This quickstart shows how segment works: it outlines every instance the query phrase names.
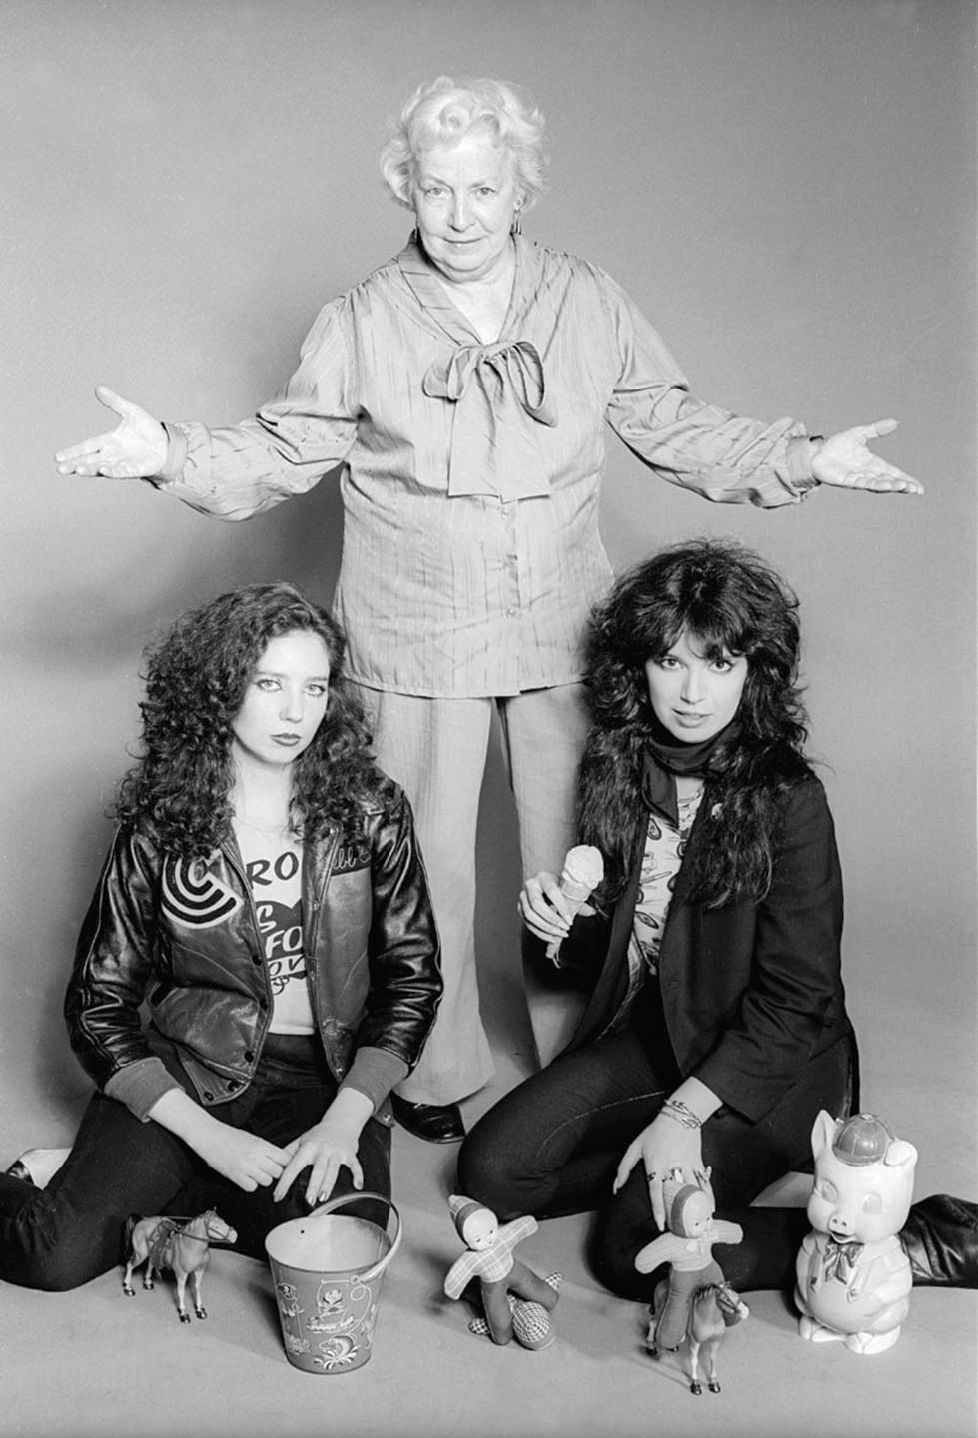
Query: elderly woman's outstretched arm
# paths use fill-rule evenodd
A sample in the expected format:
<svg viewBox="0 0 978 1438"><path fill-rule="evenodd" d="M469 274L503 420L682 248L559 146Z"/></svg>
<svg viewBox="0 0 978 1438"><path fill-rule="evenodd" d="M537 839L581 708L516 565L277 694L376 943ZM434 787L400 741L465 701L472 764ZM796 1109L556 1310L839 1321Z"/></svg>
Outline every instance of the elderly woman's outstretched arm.
<svg viewBox="0 0 978 1438"><path fill-rule="evenodd" d="M769 424L733 413L695 397L654 327L616 283L592 266L591 273L613 322L611 328L619 369L605 417L616 435L644 462L663 477L714 502L743 503L772 507L804 499L818 484L879 493L923 493L922 484L871 451L868 442L891 433L898 425L893 418L855 426L826 437L811 435L800 421L786 417Z"/></svg>

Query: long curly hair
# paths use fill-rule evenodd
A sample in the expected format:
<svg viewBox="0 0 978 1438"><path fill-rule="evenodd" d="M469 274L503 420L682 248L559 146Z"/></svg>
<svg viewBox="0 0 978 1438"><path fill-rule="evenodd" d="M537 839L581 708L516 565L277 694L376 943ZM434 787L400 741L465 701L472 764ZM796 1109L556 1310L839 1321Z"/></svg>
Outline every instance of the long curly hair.
<svg viewBox="0 0 978 1438"><path fill-rule="evenodd" d="M581 767L579 827L583 841L597 845L605 856L606 878L598 897L609 903L620 894L627 880L641 798L644 755L655 726L645 667L649 659L661 659L683 634L697 651L710 659L745 656L749 665L731 742L717 746L708 763L709 809L699 827L704 839L689 856L693 871L691 897L713 908L743 898L760 898L768 891L786 791L811 773L804 754L808 725L798 680L800 638L795 593L763 559L734 541L702 538L668 547L622 576L592 616L586 640L586 685L592 723Z"/></svg>
<svg viewBox="0 0 978 1438"><path fill-rule="evenodd" d="M293 772L292 821L297 832L314 841L332 823L352 824L383 781L370 752L371 736L358 695L343 672L346 638L329 613L288 582L254 584L222 595L179 618L161 640L147 650L140 756L122 779L111 813L121 823L149 822L163 847L190 860L206 856L229 835L232 819L231 793L234 777L231 728L269 641L298 630L320 636L330 658L329 692L326 713L311 743L295 762Z"/></svg>

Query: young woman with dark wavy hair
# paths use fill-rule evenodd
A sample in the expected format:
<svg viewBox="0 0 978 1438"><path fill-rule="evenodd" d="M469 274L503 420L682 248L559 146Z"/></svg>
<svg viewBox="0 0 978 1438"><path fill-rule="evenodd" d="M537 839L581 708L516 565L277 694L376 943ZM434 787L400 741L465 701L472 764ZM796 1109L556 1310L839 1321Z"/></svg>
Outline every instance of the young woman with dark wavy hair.
<svg viewBox="0 0 978 1438"><path fill-rule="evenodd" d="M524 923L541 945L557 946L556 967L588 992L582 1019L565 1052L502 1099L475 1127L460 1151L457 1189L507 1219L597 1210L590 1255L597 1277L621 1296L651 1303L661 1273L651 1245L665 1227L677 1184L702 1182L709 1171L720 1219L741 1225L742 1242L717 1244L715 1256L735 1288L790 1285L798 1246L809 1225L804 1209L750 1208L763 1189L791 1169L810 1169L812 1128L820 1109L844 1117L859 1103L857 1049L841 979L842 882L833 826L823 787L805 756L806 717L798 681L799 633L796 595L763 559L734 543L703 539L665 549L620 579L591 620L586 678L592 722L580 774L580 839L601 852L605 877L577 917L552 872L527 880L519 897ZM941 1195L913 1207L903 1234L917 1282L975 1285L978 1255L974 1206Z"/></svg>
<svg viewBox="0 0 978 1438"><path fill-rule="evenodd" d="M367 797L383 783L370 755L370 734L357 691L344 675L345 636L330 614L288 583L253 585L231 592L179 618L151 655L140 711L143 723L141 757L123 778L114 812L122 823L151 819L163 844L188 858L196 858L218 845L235 819L235 794L241 787L240 746L233 743L235 724L267 645L285 635L300 634L310 637L312 650L321 649L329 681L314 697L328 702L310 740L282 770L282 797L290 812L279 815L307 839L318 839L331 824L352 819Z"/></svg>
<svg viewBox="0 0 978 1438"><path fill-rule="evenodd" d="M65 1006L71 1044L96 1086L71 1152L32 1150L0 1176L0 1277L27 1286L61 1290L84 1282L120 1262L128 1214L190 1214L215 1206L236 1231L240 1250L261 1257L268 1228L332 1195L360 1189L390 1193L390 1091L417 1063L441 995L438 942L409 806L401 790L373 765L361 703L343 675L344 635L327 612L289 584L258 584L226 594L182 617L148 656L140 755L122 781L114 812L119 825L79 939Z"/></svg>

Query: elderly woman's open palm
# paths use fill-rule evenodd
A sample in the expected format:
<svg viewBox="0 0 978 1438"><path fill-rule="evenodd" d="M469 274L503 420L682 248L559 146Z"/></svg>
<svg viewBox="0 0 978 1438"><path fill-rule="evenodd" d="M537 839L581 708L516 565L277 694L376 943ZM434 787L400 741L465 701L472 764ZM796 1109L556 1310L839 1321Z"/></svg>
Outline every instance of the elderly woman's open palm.
<svg viewBox="0 0 978 1438"><path fill-rule="evenodd" d="M868 447L868 441L892 433L898 426L896 419L885 419L869 424L856 426L830 436L815 452L812 459L812 474L824 485L882 493L899 492L921 494L924 488L918 481L873 453Z"/></svg>
<svg viewBox="0 0 978 1438"><path fill-rule="evenodd" d="M59 452L56 456L57 469L63 474L96 475L118 479L139 478L159 473L168 451L166 433L162 425L144 409L105 386L98 386L95 393L100 402L119 416L121 422L114 428Z"/></svg>

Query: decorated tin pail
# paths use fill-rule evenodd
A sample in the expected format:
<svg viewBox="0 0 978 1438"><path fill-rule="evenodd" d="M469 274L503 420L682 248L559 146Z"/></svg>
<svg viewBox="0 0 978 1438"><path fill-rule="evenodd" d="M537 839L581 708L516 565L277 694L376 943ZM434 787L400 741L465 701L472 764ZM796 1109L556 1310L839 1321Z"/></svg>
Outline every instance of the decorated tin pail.
<svg viewBox="0 0 978 1438"><path fill-rule="evenodd" d="M304 1217L280 1224L266 1236L266 1245L288 1361L304 1371L318 1373L346 1373L365 1364L370 1357L384 1273L401 1240L401 1223L392 1201L377 1193L364 1192L331 1200ZM388 1229L364 1217L336 1214L338 1208L375 1203L387 1207Z"/></svg>

